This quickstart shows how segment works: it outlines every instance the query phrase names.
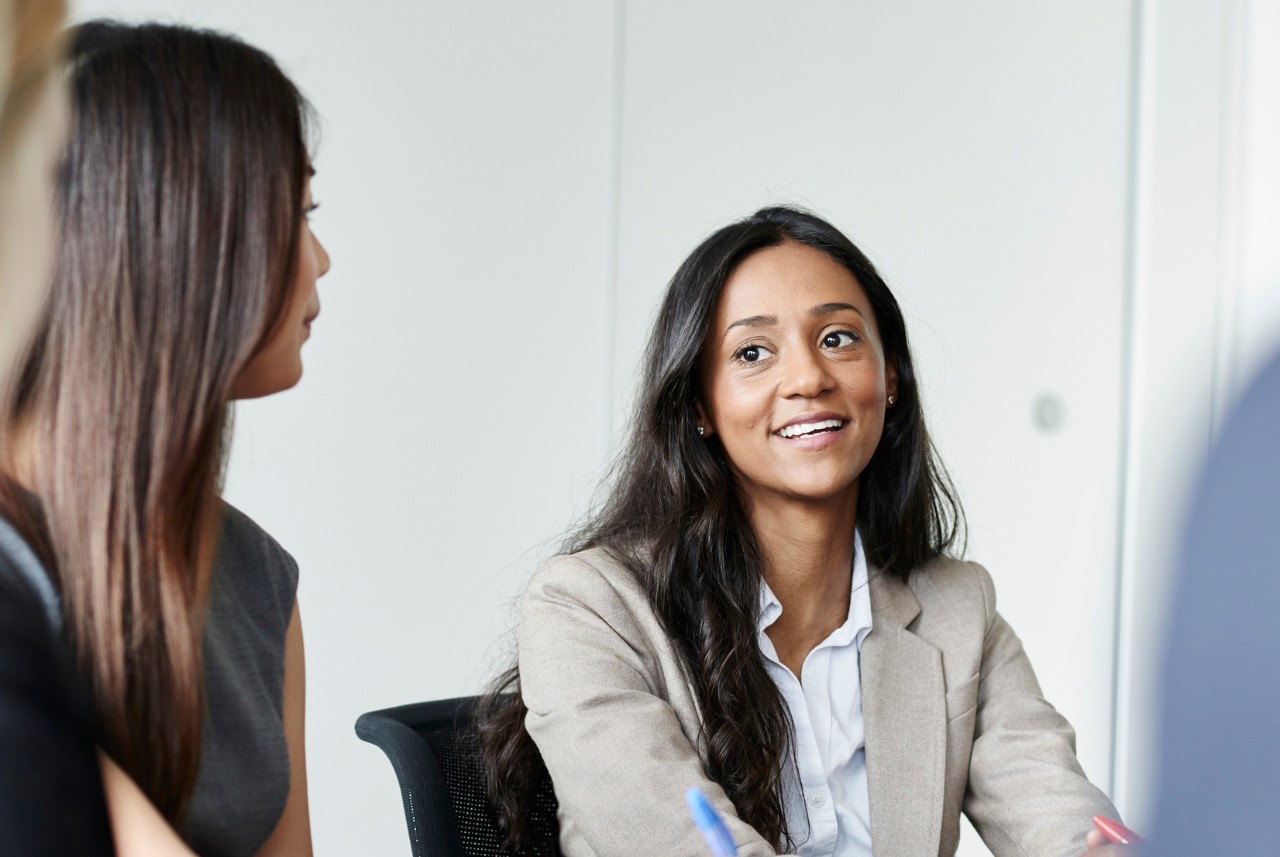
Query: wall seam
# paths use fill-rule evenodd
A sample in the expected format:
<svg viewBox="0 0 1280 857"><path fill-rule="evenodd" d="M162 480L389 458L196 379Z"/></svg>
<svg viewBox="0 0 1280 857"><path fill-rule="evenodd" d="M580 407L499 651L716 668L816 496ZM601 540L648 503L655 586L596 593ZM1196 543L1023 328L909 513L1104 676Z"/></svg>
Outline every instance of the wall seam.
<svg viewBox="0 0 1280 857"><path fill-rule="evenodd" d="M604 474L614 456L614 422L616 387L616 344L618 340L618 296L620 280L619 259L623 97L624 90L626 5L625 0L613 0L613 35L610 101L609 172L606 211L608 222L606 229L605 264L601 359L601 405L598 474Z"/></svg>
<svg viewBox="0 0 1280 857"><path fill-rule="evenodd" d="M1239 333L1242 296L1243 198L1245 191L1242 181L1247 135L1248 38L1249 0L1225 0L1223 73L1220 116L1218 241L1220 278L1219 298L1215 305L1214 352L1209 443L1216 437L1222 421L1239 388L1242 356L1235 334Z"/></svg>
<svg viewBox="0 0 1280 857"><path fill-rule="evenodd" d="M1125 235L1126 258L1122 321L1121 401L1116 569L1113 622L1113 661L1111 695L1112 719L1108 792L1123 812L1132 790L1126 763L1129 750L1127 736L1131 727L1132 629L1130 620L1134 595L1136 559L1136 490L1141 468L1134 451L1141 427L1141 409L1136 405L1145 375L1143 361L1145 339L1139 317L1147 295L1147 256L1150 182L1149 161L1152 127L1155 43L1154 0L1134 0L1132 10L1132 37L1130 115Z"/></svg>

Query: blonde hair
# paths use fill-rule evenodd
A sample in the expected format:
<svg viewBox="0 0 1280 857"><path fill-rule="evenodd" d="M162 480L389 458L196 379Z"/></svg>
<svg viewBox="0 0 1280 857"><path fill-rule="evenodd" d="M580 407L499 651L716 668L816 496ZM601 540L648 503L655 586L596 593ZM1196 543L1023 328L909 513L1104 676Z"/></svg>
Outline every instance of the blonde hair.
<svg viewBox="0 0 1280 857"><path fill-rule="evenodd" d="M63 54L61 29L66 15L66 0L0 0L0 394L7 388L8 375L18 353L24 348L46 291L52 239L52 172L66 122L66 97L58 72Z"/></svg>

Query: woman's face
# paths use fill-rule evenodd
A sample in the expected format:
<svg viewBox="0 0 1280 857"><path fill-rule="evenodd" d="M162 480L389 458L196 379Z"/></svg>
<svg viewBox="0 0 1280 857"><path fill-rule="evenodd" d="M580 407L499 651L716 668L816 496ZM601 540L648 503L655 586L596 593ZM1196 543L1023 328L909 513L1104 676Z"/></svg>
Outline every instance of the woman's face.
<svg viewBox="0 0 1280 857"><path fill-rule="evenodd" d="M701 361L702 396L697 409L707 437L719 436L739 484L750 500L764 502L780 500L824 501L856 492L859 477L876 449L883 429L887 395L896 391L896 369L887 365L873 311L861 286L846 268L821 251L790 241L749 255L727 280L714 314Z"/></svg>
<svg viewBox="0 0 1280 857"><path fill-rule="evenodd" d="M318 279L329 270L330 260L326 250L311 230L308 220L305 216L300 226L296 271L284 309L271 337L250 360L235 382L232 393L232 399L246 399L262 397L288 389L297 384L303 373L301 349L310 335L311 325L320 312L320 304L316 287ZM309 178L304 189L303 207L308 213L313 206Z"/></svg>

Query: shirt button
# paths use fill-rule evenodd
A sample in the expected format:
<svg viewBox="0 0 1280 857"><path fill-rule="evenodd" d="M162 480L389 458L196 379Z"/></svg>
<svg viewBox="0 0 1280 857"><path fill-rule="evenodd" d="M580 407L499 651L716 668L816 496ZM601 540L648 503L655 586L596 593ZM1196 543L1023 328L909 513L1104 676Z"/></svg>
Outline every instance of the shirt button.
<svg viewBox="0 0 1280 857"><path fill-rule="evenodd" d="M810 804L815 808L822 808L826 802L825 796L821 794L815 794L810 797Z"/></svg>

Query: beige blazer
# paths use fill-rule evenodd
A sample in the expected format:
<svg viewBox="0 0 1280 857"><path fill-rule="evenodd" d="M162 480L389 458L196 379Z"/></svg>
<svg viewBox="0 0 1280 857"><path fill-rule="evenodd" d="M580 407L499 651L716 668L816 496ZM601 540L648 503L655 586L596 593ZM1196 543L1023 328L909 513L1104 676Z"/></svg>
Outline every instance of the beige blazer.
<svg viewBox="0 0 1280 857"><path fill-rule="evenodd" d="M1044 699L1019 639L995 610L995 595L988 572L977 564L940 558L912 576L910 584L869 569L873 627L861 648L866 754L873 848L877 857L951 857L958 845L960 812L965 812L996 857L1074 857L1082 852L1093 814L1117 815L1109 800L1085 778L1075 756L1073 730ZM566 857L611 857L622 855L706 857L708 853L685 807L684 792L700 786L725 817L742 855L774 855L774 849L738 818L723 791L706 778L698 751L700 718L694 692L638 581L602 549L553 558L537 570L522 600L518 655L528 728L550 771L560 806L561 846Z"/></svg>

